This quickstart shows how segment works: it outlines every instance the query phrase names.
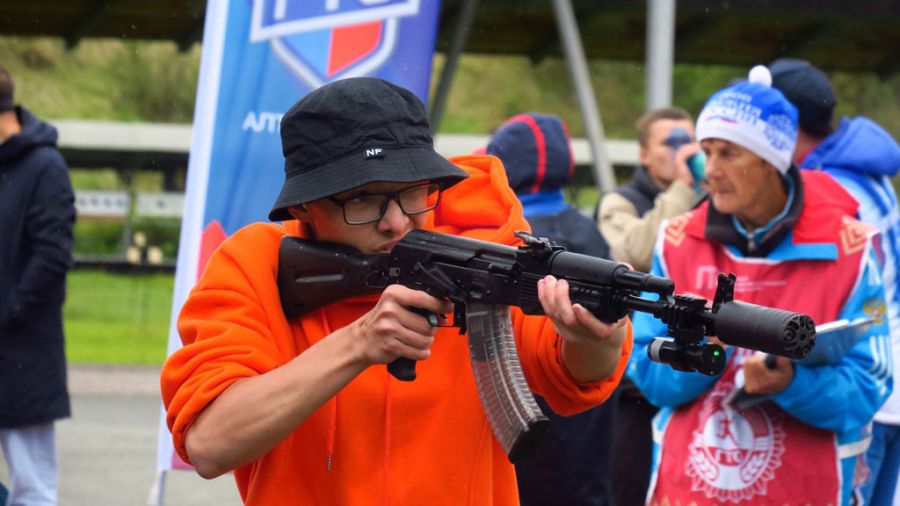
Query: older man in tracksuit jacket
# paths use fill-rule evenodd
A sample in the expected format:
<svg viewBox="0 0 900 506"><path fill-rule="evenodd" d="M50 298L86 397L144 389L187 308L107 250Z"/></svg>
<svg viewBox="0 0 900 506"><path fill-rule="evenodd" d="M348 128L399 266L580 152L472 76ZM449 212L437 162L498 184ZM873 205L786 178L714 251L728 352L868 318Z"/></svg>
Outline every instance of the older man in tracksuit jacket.
<svg viewBox="0 0 900 506"><path fill-rule="evenodd" d="M635 352L627 372L651 402L663 407L655 422L654 474L647 500L653 504L848 504L856 459L865 449L865 428L892 389L887 323L874 229L852 218L858 205L829 175L797 170L790 162L796 136L796 109L776 90L772 90L758 72L750 74L760 81L739 83L712 96L698 119L697 135L706 153L711 199L691 212L665 222L655 252L652 274L670 276L679 290L711 299L716 287L715 276L719 271L736 273L735 299L805 313L819 323L870 316L877 321L837 362L810 366L779 358L771 371L754 352L732 346L727 349L727 369L718 377L685 374L649 361L641 349L666 329L639 314L635 318ZM779 173L767 172L770 181L757 196L763 200L783 191L784 204L772 217L750 230L739 212L723 213L744 189L774 165ZM770 389L768 402L749 406L731 402L742 383L749 389L751 378L779 385ZM735 171L728 161L742 157L749 162ZM747 201L751 212L758 201Z"/></svg>

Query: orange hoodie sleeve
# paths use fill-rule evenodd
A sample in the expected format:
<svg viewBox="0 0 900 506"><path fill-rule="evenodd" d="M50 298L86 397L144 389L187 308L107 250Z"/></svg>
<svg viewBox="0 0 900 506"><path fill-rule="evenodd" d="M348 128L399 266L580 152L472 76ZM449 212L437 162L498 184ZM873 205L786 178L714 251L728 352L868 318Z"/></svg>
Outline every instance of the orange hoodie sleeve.
<svg viewBox="0 0 900 506"><path fill-rule="evenodd" d="M604 402L611 395L622 379L632 350L633 340L631 324L628 320L626 334L616 369L612 376L604 380L588 383L578 383L571 377L562 361L561 354L562 339L557 335L551 321L547 317L526 315L517 308L513 308L512 312L514 333L524 373L532 390L544 397L556 413L566 416L572 415Z"/></svg>
<svg viewBox="0 0 900 506"><path fill-rule="evenodd" d="M442 197L442 203L435 215L434 226L436 231L510 245L519 245L521 241L513 235L517 231L531 231L530 226L523 216L521 204L510 187L501 161L494 156L470 155L450 159L470 174L469 178L446 191ZM526 316L517 308L512 308L513 326L523 370L532 390L544 397L557 413L565 415L574 414L601 403L609 397L623 376L632 348L631 323L628 324L628 332L615 373L608 380L587 384L577 384L562 364L560 353L560 339L548 318L541 316Z"/></svg>
<svg viewBox="0 0 900 506"><path fill-rule="evenodd" d="M295 353L289 327L282 313L274 281L277 262L278 243L284 230L274 225L250 225L227 239L211 258L202 277L189 296L178 318L178 330L185 346L171 355L163 366L161 374L161 389L175 448L183 459L188 460L185 449L185 432L201 412L219 395L237 380L267 372L287 362Z"/></svg>

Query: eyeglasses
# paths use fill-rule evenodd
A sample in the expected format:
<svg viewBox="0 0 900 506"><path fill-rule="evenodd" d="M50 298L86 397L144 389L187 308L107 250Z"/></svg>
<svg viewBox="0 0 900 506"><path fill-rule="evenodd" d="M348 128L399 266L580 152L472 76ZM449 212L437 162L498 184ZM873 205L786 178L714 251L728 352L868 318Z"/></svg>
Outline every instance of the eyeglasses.
<svg viewBox="0 0 900 506"><path fill-rule="evenodd" d="M409 215L415 215L424 213L433 209L438 205L440 198L440 185L433 183L427 183L410 187L394 192L375 193L358 195L345 199L339 199L333 196L327 197L330 201L342 208L344 221L351 225L359 225L371 223L381 220L386 212L389 201L396 201L404 214Z"/></svg>

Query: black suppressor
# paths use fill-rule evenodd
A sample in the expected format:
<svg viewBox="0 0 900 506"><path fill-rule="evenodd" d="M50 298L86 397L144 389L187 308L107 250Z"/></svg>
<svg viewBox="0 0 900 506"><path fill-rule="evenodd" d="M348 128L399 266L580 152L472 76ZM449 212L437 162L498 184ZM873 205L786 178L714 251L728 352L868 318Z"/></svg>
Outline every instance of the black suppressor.
<svg viewBox="0 0 900 506"><path fill-rule="evenodd" d="M724 343L796 359L801 359L807 356L814 346L816 333L814 321L807 315L732 300L732 301L721 304L712 316L716 336ZM779 336L774 340L772 336Z"/></svg>

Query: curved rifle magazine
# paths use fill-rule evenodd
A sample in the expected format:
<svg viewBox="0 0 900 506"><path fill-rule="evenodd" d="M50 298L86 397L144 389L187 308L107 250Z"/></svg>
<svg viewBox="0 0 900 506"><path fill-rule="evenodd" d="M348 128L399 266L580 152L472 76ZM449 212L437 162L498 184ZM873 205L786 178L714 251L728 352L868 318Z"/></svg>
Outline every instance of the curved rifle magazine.
<svg viewBox="0 0 900 506"><path fill-rule="evenodd" d="M493 432L511 462L516 463L532 456L539 446L549 426L549 420L543 415L532 394L523 373L516 348L508 306L477 303L468 303L466 309L470 357L479 396Z"/></svg>

